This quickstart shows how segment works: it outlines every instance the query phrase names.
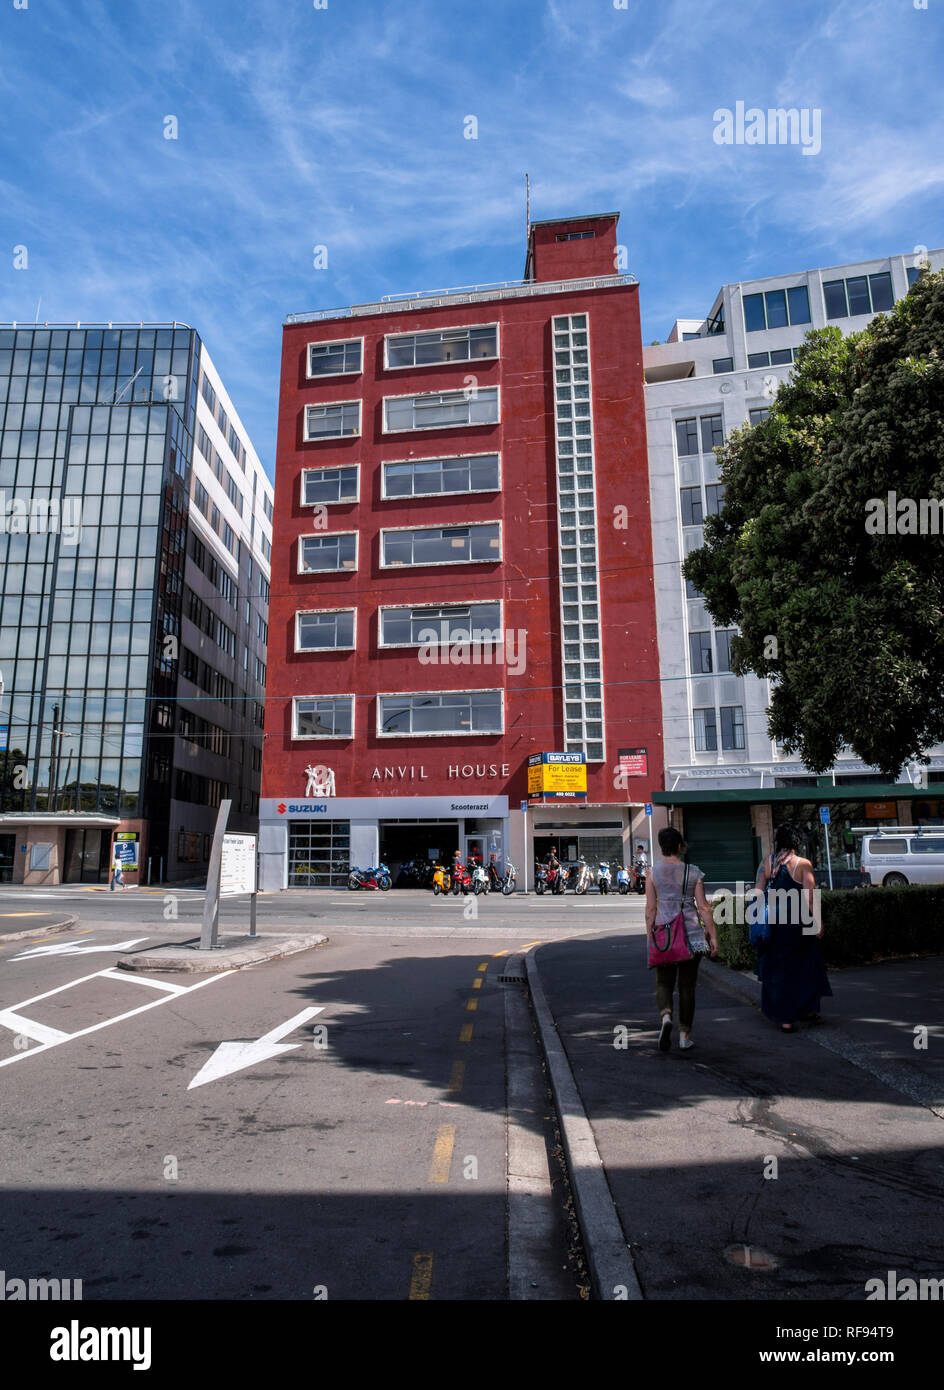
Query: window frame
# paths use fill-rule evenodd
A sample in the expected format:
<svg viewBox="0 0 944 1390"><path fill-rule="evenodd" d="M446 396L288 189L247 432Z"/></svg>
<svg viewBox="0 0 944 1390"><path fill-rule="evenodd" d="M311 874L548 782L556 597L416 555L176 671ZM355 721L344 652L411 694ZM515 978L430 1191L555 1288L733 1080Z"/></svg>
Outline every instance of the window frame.
<svg viewBox="0 0 944 1390"><path fill-rule="evenodd" d="M310 655L343 651L352 651L356 649L357 637L358 610L355 606L296 609L294 620L294 633L293 644L295 654ZM299 645L300 630L299 625L299 619L304 616L320 615L325 613L342 614L349 613L353 615L352 630L352 640L350 646L340 646L304 648Z"/></svg>
<svg viewBox="0 0 944 1390"><path fill-rule="evenodd" d="M365 348L365 336L334 340L312 341L306 344L306 380L315 382L338 377L362 375L364 370ZM360 347L360 366L355 369L347 369L340 371L317 373L311 373L311 348L328 348L346 346L356 342Z"/></svg>
<svg viewBox="0 0 944 1390"><path fill-rule="evenodd" d="M485 604L497 604L499 611L499 631L504 632L504 599L474 599L450 600L437 603L413 603L382 604L378 609L378 649L389 650L414 650L427 644L418 642L386 642L383 635L384 631L383 617L385 613L396 611L414 613L418 611L447 608L474 607Z"/></svg>
<svg viewBox="0 0 944 1390"><path fill-rule="evenodd" d="M298 536L297 553L297 568L296 573L300 576L308 577L314 575L337 574L353 574L357 572L359 567L359 532L355 530L303 533ZM313 539L325 541L334 538L338 539L349 536L354 536L354 560L352 565L333 568L319 569L305 568L302 563L303 541L307 539Z"/></svg>
<svg viewBox="0 0 944 1390"><path fill-rule="evenodd" d="M457 497L488 494L502 491L502 458L500 449L471 453L463 453L451 455L438 454L419 458L402 458L383 460L381 464L381 501L403 501L419 497ZM388 494L386 490L386 470L388 466L437 462L446 462L463 459L473 460L492 457L497 458L498 480L496 488L472 488L459 492L412 492L408 494Z"/></svg>
<svg viewBox="0 0 944 1390"><path fill-rule="evenodd" d="M350 439L362 437L363 429L363 402L361 398L335 401L313 402L306 402L304 406L303 427L303 443L321 443L327 440ZM311 435L309 431L309 410L322 410L353 405L357 406L357 427L353 432L336 434Z"/></svg>
<svg viewBox="0 0 944 1390"><path fill-rule="evenodd" d="M469 404L473 399L471 395L466 394L467 388L451 388L436 391L410 392L382 397L382 409L381 432L386 435L402 434L463 428L495 428L501 424L501 387L498 383L474 389L480 392L495 392L496 420L485 422L461 421L447 424L419 425L415 423L405 427L390 428L388 424L388 403L395 401L409 400L418 401L428 398L448 396L464 397Z"/></svg>
<svg viewBox="0 0 944 1390"><path fill-rule="evenodd" d="M379 531L380 551L380 568L399 571L414 568L428 568L472 564L500 563L503 559L503 531L501 518L476 522L463 521L455 522L442 521L437 525L414 525L383 528ZM498 555L482 559L470 559L401 563L388 563L385 558L385 539L387 535L406 531L410 532L444 530L466 527L472 529L495 525L498 529Z"/></svg>
<svg viewBox="0 0 944 1390"><path fill-rule="evenodd" d="M505 732L505 691L497 686L470 690L466 689L422 691L388 692L377 692L375 699L376 711L376 737L388 739L407 738L437 738L490 737L503 736ZM382 731L383 699L452 695L463 695L472 696L485 693L498 695L500 728L492 730L473 729L465 730L413 731Z"/></svg>
<svg viewBox="0 0 944 1390"><path fill-rule="evenodd" d="M314 467L303 467L300 472L299 487L299 505L304 508L314 508L320 506L331 506L352 505L360 502L360 482L361 474L359 462L351 463L342 462L321 465ZM305 497L305 480L307 474L339 471L343 469L355 469L355 496L351 498L345 498L332 501L322 501L308 502Z"/></svg>
<svg viewBox="0 0 944 1390"><path fill-rule="evenodd" d="M354 692L348 693L337 693L296 695L292 697L291 716L291 741L352 740L356 733L356 698ZM298 728L298 711L297 704L299 700L346 700L350 702L351 729L350 733L314 734L301 734Z"/></svg>
<svg viewBox="0 0 944 1390"><path fill-rule="evenodd" d="M501 323L496 321L483 323L450 325L434 328L420 329L409 332L384 334L383 367L385 371L423 370L428 367L451 366L461 363L495 361L501 360ZM495 328L496 350L494 355L486 357L470 357L434 363L390 364L388 344L408 338L416 338L433 333L451 333L484 328Z"/></svg>

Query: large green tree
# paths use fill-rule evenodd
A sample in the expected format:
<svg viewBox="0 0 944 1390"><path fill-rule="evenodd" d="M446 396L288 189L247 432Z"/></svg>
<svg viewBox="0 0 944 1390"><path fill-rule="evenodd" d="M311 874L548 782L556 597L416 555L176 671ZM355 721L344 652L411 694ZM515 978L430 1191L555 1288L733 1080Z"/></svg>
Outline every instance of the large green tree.
<svg viewBox="0 0 944 1390"><path fill-rule="evenodd" d="M889 314L877 316L864 331L844 337L835 326L809 334L790 377L779 389L767 421L734 432L720 453L726 505L705 523L705 544L685 561L684 572L700 591L715 622L741 629L732 646L732 669L772 679L769 733L817 773L830 769L844 744L890 779L944 735L944 522L934 499L944 499L944 274L925 271Z"/></svg>

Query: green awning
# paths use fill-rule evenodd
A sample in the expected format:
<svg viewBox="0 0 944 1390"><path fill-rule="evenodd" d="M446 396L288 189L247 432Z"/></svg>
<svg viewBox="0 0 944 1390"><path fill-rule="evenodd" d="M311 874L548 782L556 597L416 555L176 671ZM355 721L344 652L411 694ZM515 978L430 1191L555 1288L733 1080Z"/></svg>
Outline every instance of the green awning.
<svg viewBox="0 0 944 1390"><path fill-rule="evenodd" d="M679 805L713 803L742 803L759 804L785 802L810 802L827 804L834 801L895 800L936 797L938 793L935 789L919 789L910 784L898 785L864 783L835 786L831 783L827 786L816 786L727 788L691 791L656 791L651 794L651 802L662 805Z"/></svg>

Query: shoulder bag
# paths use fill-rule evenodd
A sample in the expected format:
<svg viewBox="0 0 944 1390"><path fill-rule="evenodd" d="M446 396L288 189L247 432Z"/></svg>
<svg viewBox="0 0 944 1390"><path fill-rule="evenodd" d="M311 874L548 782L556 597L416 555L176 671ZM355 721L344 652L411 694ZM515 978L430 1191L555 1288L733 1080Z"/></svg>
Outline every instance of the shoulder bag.
<svg viewBox="0 0 944 1390"><path fill-rule="evenodd" d="M674 918L669 922L655 925L649 935L648 950L648 968L679 963L693 958L693 953L688 942L683 910L689 870L686 863L681 895L682 906Z"/></svg>

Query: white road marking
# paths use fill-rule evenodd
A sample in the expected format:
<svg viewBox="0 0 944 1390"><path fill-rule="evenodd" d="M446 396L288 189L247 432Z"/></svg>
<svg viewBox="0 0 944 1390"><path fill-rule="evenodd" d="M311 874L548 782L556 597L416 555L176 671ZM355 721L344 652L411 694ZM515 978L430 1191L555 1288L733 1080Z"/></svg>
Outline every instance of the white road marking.
<svg viewBox="0 0 944 1390"><path fill-rule="evenodd" d="M167 982L153 980L148 977L136 972L124 971L117 969L108 969L100 973L103 978L134 982L145 986L175 994L186 993L187 987Z"/></svg>
<svg viewBox="0 0 944 1390"><path fill-rule="evenodd" d="M222 1042L188 1086L188 1090L275 1056L285 1051L297 1049L302 1044L283 1044L276 1041L324 1010L323 1006L307 1008L258 1039L244 1042Z"/></svg>
<svg viewBox="0 0 944 1390"><path fill-rule="evenodd" d="M62 1031L47 1026L19 1015L12 1010L0 1011L0 1026L6 1027L17 1033L44 1044L50 1044L67 1040L70 1035Z"/></svg>
<svg viewBox="0 0 944 1390"><path fill-rule="evenodd" d="M174 994L164 994L159 998L71 1034L61 1034L38 1047L0 1060L0 1068L34 1057L51 1048L101 1030L144 1012L168 1003L182 994L188 994L226 977L235 972L230 970L208 978L188 987L175 988ZM45 1027L22 1017L15 1011L53 995L109 973L103 970L89 975L34 997L0 1013L0 1024L26 1035L26 1025L33 1029ZM8 1022L12 1017L19 1021L15 1024ZM125 974L110 977L124 979Z"/></svg>
<svg viewBox="0 0 944 1390"><path fill-rule="evenodd" d="M29 959L44 956L60 955L58 956L79 955L126 950L149 939L147 938L138 938L104 945L93 945L75 942L58 943L53 945L44 945L29 949L11 958L10 961Z"/></svg>

